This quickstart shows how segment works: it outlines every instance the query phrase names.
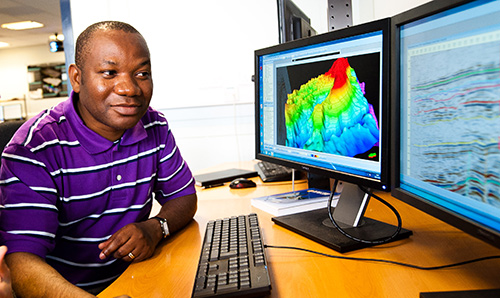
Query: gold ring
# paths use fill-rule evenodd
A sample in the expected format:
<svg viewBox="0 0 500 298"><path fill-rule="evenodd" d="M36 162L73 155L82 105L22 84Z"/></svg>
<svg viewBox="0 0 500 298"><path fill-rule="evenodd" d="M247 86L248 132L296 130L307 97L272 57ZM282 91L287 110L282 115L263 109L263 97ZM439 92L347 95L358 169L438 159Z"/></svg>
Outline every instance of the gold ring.
<svg viewBox="0 0 500 298"><path fill-rule="evenodd" d="M133 253L131 251L128 255L129 258L133 260L135 257Z"/></svg>

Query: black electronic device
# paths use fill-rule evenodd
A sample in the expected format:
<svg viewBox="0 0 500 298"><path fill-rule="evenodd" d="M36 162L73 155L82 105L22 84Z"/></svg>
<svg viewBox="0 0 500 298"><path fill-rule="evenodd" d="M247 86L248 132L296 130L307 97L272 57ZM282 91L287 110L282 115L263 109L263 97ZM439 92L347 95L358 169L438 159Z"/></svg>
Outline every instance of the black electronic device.
<svg viewBox="0 0 500 298"><path fill-rule="evenodd" d="M229 187L232 189L238 189L251 188L256 187L256 183L253 181L249 179L245 178L235 178L229 185Z"/></svg>
<svg viewBox="0 0 500 298"><path fill-rule="evenodd" d="M447 1L433 1L393 17L394 59L392 65L393 129L393 196L500 249L500 128L498 120L500 116L498 96L500 92L500 1L474 1L451 0ZM427 297L451 297L441 293ZM482 297L466 292L467 297ZM500 297L500 289L492 295ZM463 297L456 293L452 293L453 297Z"/></svg>
<svg viewBox="0 0 500 298"><path fill-rule="evenodd" d="M242 215L208 221L205 231L205 235L192 294L192 297L260 297L270 294L271 284L263 241L257 215L254 213L246 215Z"/></svg>
<svg viewBox="0 0 500 298"><path fill-rule="evenodd" d="M64 51L64 47L63 42L58 40L54 40L49 42L49 48L50 52L57 52Z"/></svg>
<svg viewBox="0 0 500 298"><path fill-rule="evenodd" d="M284 166L269 162L259 161L261 162L256 163L254 167L262 181L265 182L288 181L292 179L292 169Z"/></svg>
<svg viewBox="0 0 500 298"><path fill-rule="evenodd" d="M277 0L278 13L279 37L279 42L282 43L302 38L311 36L316 35L316 31L311 25L311 20L293 1L289 0Z"/></svg>
<svg viewBox="0 0 500 298"><path fill-rule="evenodd" d="M226 182L230 182L237 178L249 178L258 176L256 171L241 169L226 169L228 170L223 170L209 173L196 175L194 176L197 186L208 188L216 186L221 186Z"/></svg>
<svg viewBox="0 0 500 298"><path fill-rule="evenodd" d="M370 197L368 188L390 191L390 184L389 84L390 58L390 18L372 22L298 40L255 51L255 74L256 158L342 181L343 190L333 216L353 229L362 230L366 227L363 214ZM303 223L297 226L301 234L317 240L308 228L314 226L317 221L316 214L311 214L309 220L312 224L306 223L308 216L302 216ZM289 216L272 219L278 224L288 227L297 222ZM319 225L320 233L337 232L328 225ZM403 230L400 236L408 237L412 231ZM331 247L336 249L339 245L332 243ZM382 240L376 236L374 243ZM353 249L357 245L347 245ZM364 186L363 191L357 186ZM341 248L341 252L349 248Z"/></svg>

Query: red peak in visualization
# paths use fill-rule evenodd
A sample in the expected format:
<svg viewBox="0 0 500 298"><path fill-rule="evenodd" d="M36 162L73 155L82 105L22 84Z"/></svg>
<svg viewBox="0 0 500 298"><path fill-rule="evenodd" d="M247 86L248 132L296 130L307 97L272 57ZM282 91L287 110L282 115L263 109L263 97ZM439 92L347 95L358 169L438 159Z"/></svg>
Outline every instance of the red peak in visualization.
<svg viewBox="0 0 500 298"><path fill-rule="evenodd" d="M365 98L354 70L349 64L347 58L337 58L327 73L311 79L289 95L285 107L285 114L287 137L286 144L290 147L294 147L346 156L354 156L369 150L378 143L380 134L376 117L371 106Z"/></svg>

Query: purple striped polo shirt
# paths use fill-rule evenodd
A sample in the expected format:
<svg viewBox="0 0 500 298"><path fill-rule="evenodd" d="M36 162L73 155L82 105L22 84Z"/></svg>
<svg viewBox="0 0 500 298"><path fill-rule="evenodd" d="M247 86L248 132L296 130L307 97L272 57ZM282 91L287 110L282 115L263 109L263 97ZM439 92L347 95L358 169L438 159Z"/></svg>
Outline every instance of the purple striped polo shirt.
<svg viewBox="0 0 500 298"><path fill-rule="evenodd" d="M73 93L68 100L28 121L21 127L3 153L0 174L0 197L3 207L0 211L0 241L8 246L9 252L30 252L43 258L69 281L81 287L94 287L114 279L126 269L128 263L111 257L100 261L98 245L124 226L130 223L147 220L152 207L152 200L156 199L162 204L170 199L195 193L193 176L178 149L165 117L151 107L134 128L128 129L118 141L112 142L90 130L77 115L73 101L78 95Z"/></svg>

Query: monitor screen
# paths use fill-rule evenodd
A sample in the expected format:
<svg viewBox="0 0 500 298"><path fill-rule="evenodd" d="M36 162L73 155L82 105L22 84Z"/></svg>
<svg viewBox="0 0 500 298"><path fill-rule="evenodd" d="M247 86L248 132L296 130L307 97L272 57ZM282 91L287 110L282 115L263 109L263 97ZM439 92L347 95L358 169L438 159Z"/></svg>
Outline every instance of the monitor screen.
<svg viewBox="0 0 500 298"><path fill-rule="evenodd" d="M256 73L256 153L258 159L270 161L298 169L378 189L388 190L389 174L389 116L388 80L389 76L389 19L343 29L255 51Z"/></svg>
<svg viewBox="0 0 500 298"><path fill-rule="evenodd" d="M435 1L393 17L396 50L395 48L394 72L394 112L395 134L394 152L395 160L393 196L401 199L500 248L500 31L500 1Z"/></svg>

